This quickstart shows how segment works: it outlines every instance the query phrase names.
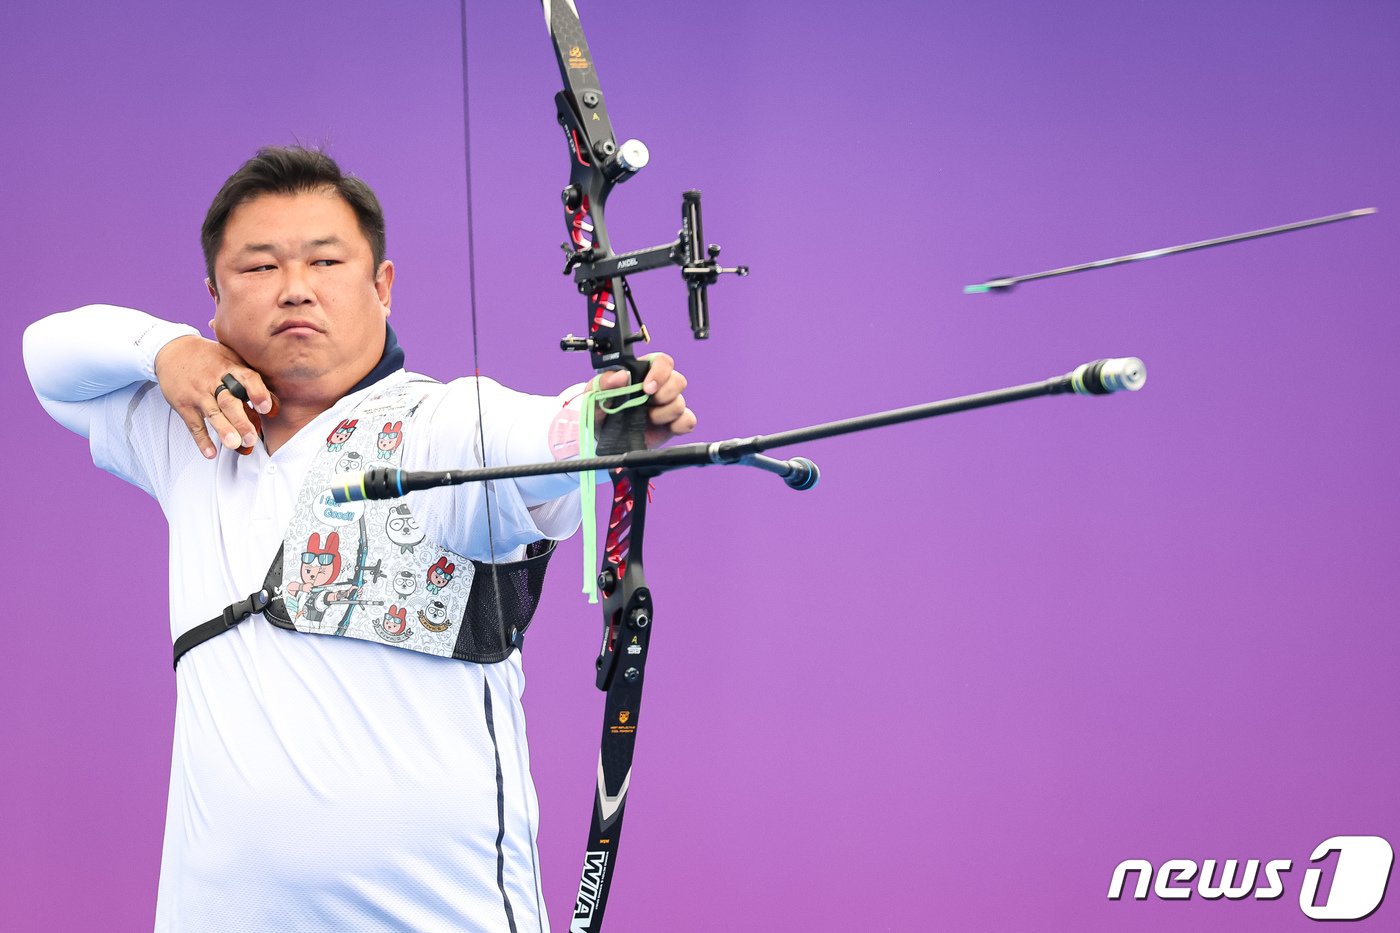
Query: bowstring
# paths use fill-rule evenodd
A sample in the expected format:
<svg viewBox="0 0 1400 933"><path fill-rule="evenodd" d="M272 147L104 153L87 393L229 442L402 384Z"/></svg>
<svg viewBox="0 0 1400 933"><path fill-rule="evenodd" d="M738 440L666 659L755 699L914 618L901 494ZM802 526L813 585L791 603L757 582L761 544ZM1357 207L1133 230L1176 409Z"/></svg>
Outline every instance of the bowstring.
<svg viewBox="0 0 1400 933"><path fill-rule="evenodd" d="M475 271L473 184L471 164L471 145L468 36L466 0L459 0L465 188L469 307L471 327L473 368L476 381L476 397L478 417L478 441L483 468L488 467L484 428L484 414L482 401ZM504 615L494 542L494 525L492 501L493 483L488 481L484 485L491 576L499 627L504 631ZM533 830L529 839L537 917L542 919L547 915L540 899L539 869ZM514 725L515 713L512 703L511 716Z"/></svg>
<svg viewBox="0 0 1400 933"><path fill-rule="evenodd" d="M463 117L467 247L469 302L473 368L476 381L476 399L478 414L478 439L482 468L488 467L484 428L484 415L481 394L481 380L475 274L473 184L471 165L471 134L469 110L469 72L466 13L466 0L459 0L463 91L462 101ZM484 483L488 538L488 547L495 593L498 621L504 622L498 577L495 571L496 561L492 500L493 482Z"/></svg>

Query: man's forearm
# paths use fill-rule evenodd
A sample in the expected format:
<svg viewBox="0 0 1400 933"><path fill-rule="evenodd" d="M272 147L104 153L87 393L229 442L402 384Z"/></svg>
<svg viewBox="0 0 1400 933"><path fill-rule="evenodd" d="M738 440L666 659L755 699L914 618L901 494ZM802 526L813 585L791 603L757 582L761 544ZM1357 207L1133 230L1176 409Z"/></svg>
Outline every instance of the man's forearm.
<svg viewBox="0 0 1400 933"><path fill-rule="evenodd" d="M578 457L580 400L587 386L581 384L572 387L554 398L541 397L532 400L526 411L512 423L507 439L505 463L521 464L573 459ZM578 489L578 474L553 474L515 480L527 505L535 506L568 494Z"/></svg>
<svg viewBox="0 0 1400 933"><path fill-rule="evenodd" d="M29 325L23 336L23 354L28 377L41 404L59 423L86 437L90 423L85 403L137 382L155 380L154 360L157 353L172 340L199 333L189 325L167 322L140 311L109 305L89 305L75 310L55 314Z"/></svg>

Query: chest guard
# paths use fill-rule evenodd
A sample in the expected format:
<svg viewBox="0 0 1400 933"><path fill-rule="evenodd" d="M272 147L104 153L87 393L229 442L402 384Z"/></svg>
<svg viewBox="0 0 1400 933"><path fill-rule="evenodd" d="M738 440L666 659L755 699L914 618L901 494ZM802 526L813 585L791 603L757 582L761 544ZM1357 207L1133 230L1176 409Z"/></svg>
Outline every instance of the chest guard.
<svg viewBox="0 0 1400 933"><path fill-rule="evenodd" d="M422 379L401 381L368 397L334 427L315 456L300 489L295 511L261 590L184 635L175 643L175 664L186 651L260 611L275 626L308 634L354 638L442 657L482 663L498 663L519 647L538 603L546 566L556 543L550 539L533 543L522 560L495 564L475 561L427 539L405 499L336 503L329 492L332 477L377 466L398 467L405 438L412 433L418 409L438 384Z"/></svg>

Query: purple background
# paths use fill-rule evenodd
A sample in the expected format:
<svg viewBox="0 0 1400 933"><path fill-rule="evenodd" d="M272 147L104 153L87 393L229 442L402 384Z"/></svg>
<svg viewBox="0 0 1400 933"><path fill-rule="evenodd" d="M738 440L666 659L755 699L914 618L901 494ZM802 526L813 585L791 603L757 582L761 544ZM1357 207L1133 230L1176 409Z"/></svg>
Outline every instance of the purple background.
<svg viewBox="0 0 1400 933"><path fill-rule="evenodd" d="M1133 3L652 3L593 0L581 10L618 133L648 142L654 164L614 197L609 223L619 249L649 246L674 234L682 189L703 188L708 235L754 272L714 290L714 339L690 343L680 284L657 272L636 283L648 324L689 374L703 438L750 434L1043 378L1102 355L1141 355L1152 373L1145 392L1102 400L1051 399L810 445L823 485L800 497L754 471L698 471L658 483L648 559L661 612L625 840L609 918L611 930L1303 930L1297 895L1312 847L1333 834L1378 834L1400 845L1396 395L1387 380L1400 335L1395 294L1400 8L1392 0ZM470 371L460 52L455 4L76 2L0 6L0 47L7 430L31 485L10 498L6 561L12 586L0 674L0 927L16 930L148 930L153 915L173 716L162 517L142 493L92 469L81 441L52 424L32 399L19 362L20 330L41 314L103 300L202 325L209 318L196 230L220 181L261 143L320 142L381 194L398 271L394 320L414 368L444 378ZM565 151L552 117L558 76L537 3L473 4L470 64L481 368L520 389L551 392L583 376L587 362L552 349L583 322L582 303L559 273ZM587 824L602 698L591 685L598 619L576 594L578 541L564 545L526 657L546 892L553 924L566 930ZM1294 859L1284 898L1270 902L1108 902L1111 869L1128 858ZM963 284L1364 207L1383 213L1347 224L1022 287L1011 296L962 296ZM1394 928L1399 893L1361 927Z"/></svg>

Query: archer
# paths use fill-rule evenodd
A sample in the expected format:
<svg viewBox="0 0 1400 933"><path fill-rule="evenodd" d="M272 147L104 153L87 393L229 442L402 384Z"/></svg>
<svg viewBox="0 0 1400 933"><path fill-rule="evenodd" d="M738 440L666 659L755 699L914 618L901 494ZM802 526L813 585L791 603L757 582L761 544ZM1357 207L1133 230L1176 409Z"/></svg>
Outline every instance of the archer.
<svg viewBox="0 0 1400 933"><path fill-rule="evenodd" d="M96 305L42 319L24 334L25 362L40 402L60 424L90 439L94 463L154 495L171 525L170 627L177 644L177 719L156 928L173 931L349 928L374 917L377 929L534 929L546 926L534 856L537 808L524 744L520 639L533 611L532 599L513 612L483 611L480 587L517 584L535 595L551 548L580 524L578 491L567 475L427 491L393 507L321 508L326 480L350 454L407 468L439 462L485 465L561 459L576 455L580 386L552 398L523 395L482 377L441 384L404 371L404 353L388 323L395 266L385 258L384 217L374 193L323 153L300 148L264 148L225 182L210 208L201 233L214 339L136 310ZM643 381L652 446L696 425L669 356L656 354ZM412 619L429 608L425 573L435 566L431 627L410 623L402 651L357 607L390 604ZM297 590L314 601L327 629L348 637L305 637L281 595ZM390 536L389 521L409 506L423 539L408 546ZM385 459L374 430L347 430L355 422L397 425L398 441ZM625 372L600 376L603 389L627 384Z"/></svg>

